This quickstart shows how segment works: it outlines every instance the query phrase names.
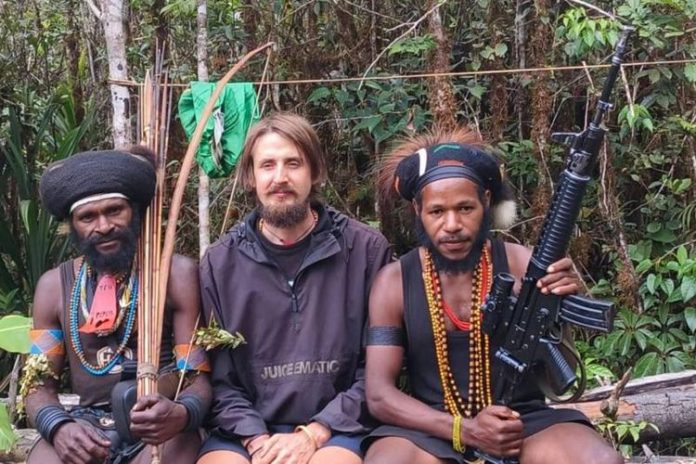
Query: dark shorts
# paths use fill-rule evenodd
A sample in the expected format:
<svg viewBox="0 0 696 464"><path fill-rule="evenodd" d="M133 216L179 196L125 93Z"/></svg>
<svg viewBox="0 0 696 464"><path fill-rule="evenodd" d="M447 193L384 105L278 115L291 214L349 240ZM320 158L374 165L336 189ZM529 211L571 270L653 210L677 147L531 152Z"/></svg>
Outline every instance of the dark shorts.
<svg viewBox="0 0 696 464"><path fill-rule="evenodd" d="M384 425L377 428L364 439L361 445L363 452L366 452L370 445L382 437L395 437L407 439L420 448L430 454L448 463L463 464L476 458L470 448L463 454L457 453L452 447L451 442L417 431L388 425ZM591 428L592 424L585 415L578 411L570 409L553 409L545 407L533 411L523 412L521 416L524 426L524 438L529 437L553 425L561 423L580 423Z"/></svg>
<svg viewBox="0 0 696 464"><path fill-rule="evenodd" d="M242 445L240 439L228 439L215 434L211 434L204 443L199 452L199 458L205 454L214 451L230 451L241 455L247 459L250 459L250 455ZM349 450L362 458L361 443L366 436L363 434L352 435L340 434L334 434L322 447L337 446ZM278 425L276 426L269 426L271 433L291 433L295 428L295 426L289 425Z"/></svg>

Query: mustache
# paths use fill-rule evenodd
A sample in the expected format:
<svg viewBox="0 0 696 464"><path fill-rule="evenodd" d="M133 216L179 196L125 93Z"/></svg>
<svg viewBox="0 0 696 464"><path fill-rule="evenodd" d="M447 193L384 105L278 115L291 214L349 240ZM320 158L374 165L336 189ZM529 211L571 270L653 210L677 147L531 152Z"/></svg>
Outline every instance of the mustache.
<svg viewBox="0 0 696 464"><path fill-rule="evenodd" d="M439 239L438 238L438 243L457 243L466 242L471 240L471 237L467 235L461 234L453 234L455 235L446 236Z"/></svg>
<svg viewBox="0 0 696 464"><path fill-rule="evenodd" d="M280 187L271 190L271 194L283 193L286 194L290 193L291 194L295 194L295 192L293 189Z"/></svg>
<svg viewBox="0 0 696 464"><path fill-rule="evenodd" d="M129 236L128 232L124 231L113 231L109 233L110 234L94 237L84 238L81 240L82 244L88 246L92 246L116 240L122 241L127 240Z"/></svg>

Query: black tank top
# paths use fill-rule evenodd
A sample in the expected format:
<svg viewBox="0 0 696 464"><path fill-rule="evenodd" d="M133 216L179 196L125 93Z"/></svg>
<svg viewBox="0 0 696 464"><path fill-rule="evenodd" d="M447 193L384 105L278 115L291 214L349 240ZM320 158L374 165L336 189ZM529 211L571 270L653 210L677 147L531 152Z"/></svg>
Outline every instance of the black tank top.
<svg viewBox="0 0 696 464"><path fill-rule="evenodd" d="M401 262L404 307L404 323L407 336L406 361L411 395L430 406L445 411L443 396L434 344L432 328L422 275L422 269L418 247L402 257ZM456 331L447 333L447 338L450 368L455 378L462 400L468 400L469 332ZM515 394L511 407L521 413L529 409L543 407L544 397L532 378L525 378L519 391ZM497 239L491 239L491 256L494 275L503 272L510 272L504 243Z"/></svg>
<svg viewBox="0 0 696 464"><path fill-rule="evenodd" d="M75 276L73 260L69 260L60 265L63 296L63 310L60 314L60 321L64 334L66 356L70 372L71 392L80 396L80 405L86 407L107 405L110 401L111 391L114 385L121 380L121 363L116 364L109 373L102 376L95 376L85 370L74 350L71 340L68 321L71 302L71 297ZM85 359L94 366L99 366L108 362L116 351L122 339L125 326L125 320L114 333L103 337L98 337L93 334L79 333L80 339L85 355ZM160 360L160 368L171 364L173 357L172 334L172 310L167 305L165 312ZM136 360L137 356L137 319L134 329L128 341L124 358ZM86 321L79 310L79 327Z"/></svg>

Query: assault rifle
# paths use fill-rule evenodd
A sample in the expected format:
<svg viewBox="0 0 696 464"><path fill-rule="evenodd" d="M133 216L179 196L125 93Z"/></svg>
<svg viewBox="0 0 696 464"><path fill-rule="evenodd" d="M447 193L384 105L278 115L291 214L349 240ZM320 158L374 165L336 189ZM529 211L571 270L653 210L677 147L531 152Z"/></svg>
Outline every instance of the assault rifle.
<svg viewBox="0 0 696 464"><path fill-rule="evenodd" d="M605 332L611 331L613 320L613 304L576 295L561 297L551 294L542 294L536 282L545 275L549 266L566 255L570 238L581 207L582 200L606 132L602 125L605 113L613 107L609 100L618 75L627 40L632 28L624 27L612 58L612 64L593 118L588 127L579 133L558 133L552 135L552 140L570 146L567 164L561 176L538 241L523 279L519 297L512 296L514 277L504 272L495 276L489 296L483 308L483 331L489 335L494 353L492 373L493 398L497 404L508 405L525 375L532 369L544 368L549 385L556 395L566 392L576 381L575 372L559 348L562 341L562 326L567 323L587 329ZM479 452L479 457L496 464L517 462L516 460L496 458Z"/></svg>

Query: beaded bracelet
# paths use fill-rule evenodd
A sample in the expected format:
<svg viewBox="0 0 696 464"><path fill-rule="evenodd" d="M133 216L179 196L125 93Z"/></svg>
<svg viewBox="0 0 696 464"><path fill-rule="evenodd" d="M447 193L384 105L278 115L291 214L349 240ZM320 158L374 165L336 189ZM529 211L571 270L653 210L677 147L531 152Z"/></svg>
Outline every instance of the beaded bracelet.
<svg viewBox="0 0 696 464"><path fill-rule="evenodd" d="M65 423L70 422L74 422L74 418L61 407L54 405L49 405L40 409L36 416L35 421L36 428L42 438L52 445L53 443L53 438L59 427Z"/></svg>
<svg viewBox="0 0 696 464"><path fill-rule="evenodd" d="M318 443L314 434L310 431L308 427L304 425L299 425L295 428L295 432L301 431L301 432L305 433L313 444L315 448L316 449L320 448L319 447Z"/></svg>
<svg viewBox="0 0 696 464"><path fill-rule="evenodd" d="M457 414L453 418L452 441L453 447L456 452L460 453L464 453L466 447L462 444L461 439L461 428L462 416Z"/></svg>

